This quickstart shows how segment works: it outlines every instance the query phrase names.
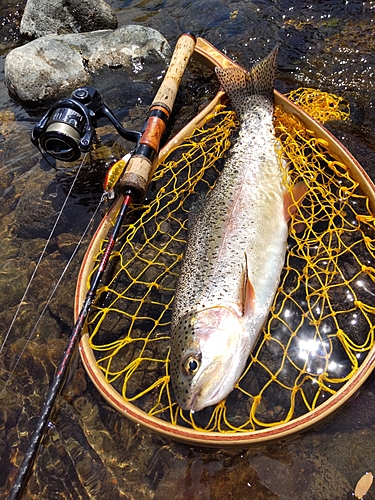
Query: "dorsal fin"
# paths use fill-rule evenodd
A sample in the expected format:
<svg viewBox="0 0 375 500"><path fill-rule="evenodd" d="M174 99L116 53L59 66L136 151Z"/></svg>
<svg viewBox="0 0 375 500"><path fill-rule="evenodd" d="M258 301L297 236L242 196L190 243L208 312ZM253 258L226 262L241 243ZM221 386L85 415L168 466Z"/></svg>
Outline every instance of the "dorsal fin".
<svg viewBox="0 0 375 500"><path fill-rule="evenodd" d="M308 185L304 181L300 181L300 182L294 185L291 192L285 190L284 197L284 212L287 223L290 219L297 211L298 206L302 204L303 201L308 190Z"/></svg>

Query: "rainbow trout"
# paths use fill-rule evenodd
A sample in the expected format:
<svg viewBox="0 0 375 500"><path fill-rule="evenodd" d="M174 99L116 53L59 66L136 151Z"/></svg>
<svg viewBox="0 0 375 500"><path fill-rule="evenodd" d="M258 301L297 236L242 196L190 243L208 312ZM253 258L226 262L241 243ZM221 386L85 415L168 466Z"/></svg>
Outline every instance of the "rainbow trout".
<svg viewBox="0 0 375 500"><path fill-rule="evenodd" d="M275 149L276 143L273 131L273 92L277 47L248 73L240 68L216 69L218 77L232 103L241 124L238 139L215 185L189 227L188 241L176 290L172 314L170 372L173 393L182 409L197 411L221 401L232 391L243 371L247 360L268 315L279 281L285 258L288 229L288 208L291 204L286 190L282 185L282 174Z"/></svg>

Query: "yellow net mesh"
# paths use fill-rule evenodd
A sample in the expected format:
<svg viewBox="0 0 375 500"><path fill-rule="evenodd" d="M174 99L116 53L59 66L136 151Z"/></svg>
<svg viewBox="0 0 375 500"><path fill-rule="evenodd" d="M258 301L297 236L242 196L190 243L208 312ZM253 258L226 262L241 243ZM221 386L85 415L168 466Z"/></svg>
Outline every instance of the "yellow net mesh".
<svg viewBox="0 0 375 500"><path fill-rule="evenodd" d="M345 120L349 117L350 113L349 103L345 100L333 94L308 88L299 88L289 93L288 98L297 103L299 107L300 107L318 121L322 123L335 120Z"/></svg>
<svg viewBox="0 0 375 500"><path fill-rule="evenodd" d="M374 341L375 295L372 291L375 277L374 219L367 198L350 175L347 168L333 157L326 142L313 136L294 115L288 115L278 106L275 111L275 129L282 145L281 156L289 158L288 182L292 185L303 179L310 186L306 198L291 222L285 266L268 321L237 386L224 402L194 414L181 410L174 401L169 382L168 360L169 352L169 326L174 289L187 237L187 220L189 208L196 197L212 188L223 164L236 124L234 113L219 106L210 122L202 129L197 130L160 165L152 181L147 205L133 207L123 234L112 256L106 284L100 288L97 301L89 319L90 344L107 382L113 385L123 398L148 413L173 423L207 431L234 432L255 430L280 424L311 411L341 388L357 370ZM291 96L307 104L309 113L323 121L348 117L348 104L332 95L309 89L301 89Z"/></svg>

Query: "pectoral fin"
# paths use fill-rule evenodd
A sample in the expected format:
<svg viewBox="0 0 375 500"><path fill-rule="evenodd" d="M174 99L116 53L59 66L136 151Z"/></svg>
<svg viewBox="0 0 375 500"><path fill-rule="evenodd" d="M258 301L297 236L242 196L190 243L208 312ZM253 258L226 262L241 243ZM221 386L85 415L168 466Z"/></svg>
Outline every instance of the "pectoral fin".
<svg viewBox="0 0 375 500"><path fill-rule="evenodd" d="M255 290L250 280L248 272L247 256L245 251L245 263L243 277L243 290L242 294L243 314L245 316L254 312L255 308L255 300L256 302Z"/></svg>

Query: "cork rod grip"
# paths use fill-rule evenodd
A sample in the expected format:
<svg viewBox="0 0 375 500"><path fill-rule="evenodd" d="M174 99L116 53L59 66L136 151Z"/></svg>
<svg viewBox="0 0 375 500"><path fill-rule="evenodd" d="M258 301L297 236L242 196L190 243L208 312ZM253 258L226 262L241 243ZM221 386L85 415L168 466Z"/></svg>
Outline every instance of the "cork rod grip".
<svg viewBox="0 0 375 500"><path fill-rule="evenodd" d="M144 197L153 167L153 162L159 150L161 139L165 131L167 122L171 114L181 80L188 63L195 49L196 40L194 36L190 34L183 34L179 38L172 56L170 64L162 83L151 105L149 116L146 123L144 131L135 151L120 182L121 189L131 189L136 192L138 197Z"/></svg>
<svg viewBox="0 0 375 500"><path fill-rule="evenodd" d="M195 37L189 34L183 34L179 38L172 56L169 67L162 83L152 103L151 107L156 106L160 106L164 108L171 114L177 93L181 80L191 56L194 52L196 41Z"/></svg>

